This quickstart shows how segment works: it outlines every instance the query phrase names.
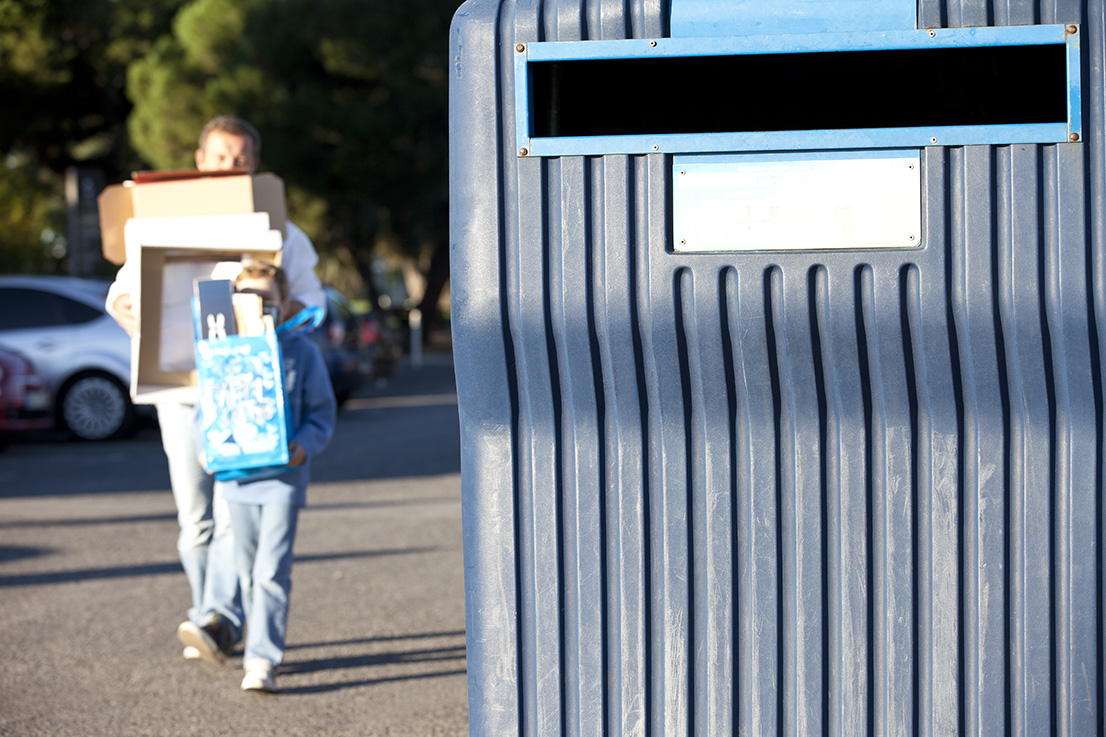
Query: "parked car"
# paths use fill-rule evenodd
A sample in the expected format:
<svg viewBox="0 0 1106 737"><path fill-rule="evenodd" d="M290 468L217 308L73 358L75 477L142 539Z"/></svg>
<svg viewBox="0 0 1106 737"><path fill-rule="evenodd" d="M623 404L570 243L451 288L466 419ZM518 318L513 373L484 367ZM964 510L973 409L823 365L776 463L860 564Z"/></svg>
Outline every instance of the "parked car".
<svg viewBox="0 0 1106 737"><path fill-rule="evenodd" d="M28 358L46 378L53 396L57 422L79 438L95 440L125 435L133 427L135 412L129 394L130 358L130 338L104 310L108 282L57 276L0 276L0 342L14 348Z"/></svg>
<svg viewBox="0 0 1106 737"><path fill-rule="evenodd" d="M327 365L332 385L339 405L343 404L353 392L360 388L373 373L372 348L366 340L371 334L363 328L361 320L347 297L333 287L324 287L327 299L326 315L319 327L309 333L309 337L319 345Z"/></svg>
<svg viewBox="0 0 1106 737"><path fill-rule="evenodd" d="M54 423L52 396L47 381L24 356L0 345L0 449L11 439L17 438L30 431L51 428Z"/></svg>

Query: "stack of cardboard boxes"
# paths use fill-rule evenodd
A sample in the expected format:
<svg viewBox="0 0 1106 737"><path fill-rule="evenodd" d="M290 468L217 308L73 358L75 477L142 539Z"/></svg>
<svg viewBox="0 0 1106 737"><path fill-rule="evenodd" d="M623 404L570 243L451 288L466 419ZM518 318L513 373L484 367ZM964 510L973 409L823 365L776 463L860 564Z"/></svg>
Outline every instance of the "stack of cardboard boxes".
<svg viewBox="0 0 1106 737"><path fill-rule="evenodd" d="M136 291L131 296L139 326L132 344L131 393L134 402L151 403L174 397L190 403L198 400L193 347L193 324L191 308L194 281L198 278L232 278L244 257L279 264L286 217L283 181L274 175L239 172L204 173L186 171L137 173L132 181L109 187L98 197L104 257L116 264L126 263L138 275Z"/></svg>

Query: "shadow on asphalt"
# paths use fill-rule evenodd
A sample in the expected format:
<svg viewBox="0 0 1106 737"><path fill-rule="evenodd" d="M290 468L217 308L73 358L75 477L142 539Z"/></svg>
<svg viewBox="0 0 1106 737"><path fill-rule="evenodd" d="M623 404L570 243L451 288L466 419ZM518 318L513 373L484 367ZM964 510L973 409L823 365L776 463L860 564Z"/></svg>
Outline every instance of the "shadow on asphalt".
<svg viewBox="0 0 1106 737"><path fill-rule="evenodd" d="M100 568L4 575L0 577L0 587L49 585L87 581L177 574L181 572L181 565L179 561L155 563L107 568ZM48 553L53 551L43 551Z"/></svg>
<svg viewBox="0 0 1106 737"><path fill-rule="evenodd" d="M107 525L141 524L155 522L175 522L177 518L172 512L163 514L108 517L97 517L62 519L24 519L13 521L0 521L0 530L8 528L21 529L39 527L75 527ZM305 508L311 512L320 511L335 511L361 509L378 509L382 508L433 505L456 502L455 497L421 497L409 499L402 498L360 502L348 502L324 504L310 504ZM0 562L4 561L4 547L0 546Z"/></svg>
<svg viewBox="0 0 1106 737"><path fill-rule="evenodd" d="M465 659L465 646L400 651L398 652L325 658L296 662L286 662L282 667L282 672L290 674L300 674L313 672L397 664L431 662Z"/></svg>
<svg viewBox="0 0 1106 737"><path fill-rule="evenodd" d="M182 571L180 561L140 565L7 575L0 575L0 587L44 585L135 577L178 574ZM356 551L339 553L295 556L295 563L300 564L335 560L372 558L438 552L442 548L432 547ZM5 561L47 555L55 551L43 548L15 548L5 547L0 549L0 561Z"/></svg>
<svg viewBox="0 0 1106 737"><path fill-rule="evenodd" d="M163 514L116 517L79 518L75 519L48 519L34 520L0 521L0 529L10 528L57 527L74 527L104 525L139 524L155 522L175 522L177 518L172 512Z"/></svg>
<svg viewBox="0 0 1106 737"><path fill-rule="evenodd" d="M464 630L455 630L453 631L371 637L322 642L304 643L293 644L286 647L287 651L302 649L307 649L327 647L342 647L354 645L363 645L376 643L391 642L418 639L433 639L453 637L462 637L466 634Z"/></svg>
<svg viewBox="0 0 1106 737"><path fill-rule="evenodd" d="M463 667L428 672L400 673L368 679L356 679L286 688L281 688L284 693L308 694L328 692L349 688L365 687L385 683L461 675L467 672L464 666L466 655L463 630L450 631L299 644L288 647L289 658L280 668L281 674L298 675L323 672L330 673L363 668L418 666L425 664L443 664L455 661ZM367 652L363 654L312 658L296 660L297 656L316 650L330 648L359 648L370 649L374 646L422 640L454 639L460 637L460 644L447 644L437 647L413 647L405 649L393 649L383 652Z"/></svg>
<svg viewBox="0 0 1106 737"><path fill-rule="evenodd" d="M447 356L437 356L417 371L404 363L388 381L363 387L340 409L335 434L328 449L312 461L312 482L346 482L446 475L460 473L460 434L452 363ZM46 431L11 445L0 454L0 498L131 492L161 492L169 489L169 476L155 418L143 422L131 438L97 442L73 441L66 432Z"/></svg>
<svg viewBox="0 0 1106 737"><path fill-rule="evenodd" d="M302 643L288 646L288 658L280 667L281 674L298 675L310 673L338 673L355 668L431 664L459 661L462 666L467 656L465 645L465 630L455 630L448 632L429 632L418 634L363 637L354 640ZM307 686L281 687L284 694L318 694L386 683L393 683L446 676L466 675L467 671L464 667L426 673L407 673L371 678L361 678ZM327 648L370 648L376 645L424 640L444 640L460 639L460 644L437 647L414 647L409 650L310 658L302 661L295 660L296 656Z"/></svg>
<svg viewBox="0 0 1106 737"><path fill-rule="evenodd" d="M57 551L52 548L21 546L8 546L0 545L0 563L10 563L18 560L29 559L51 554Z"/></svg>
<svg viewBox="0 0 1106 737"><path fill-rule="evenodd" d="M281 687L281 694L296 694L305 695L325 693L350 688L368 687L387 683L411 681L439 677L459 676L467 674L467 670L462 668L453 670L368 679L297 687Z"/></svg>

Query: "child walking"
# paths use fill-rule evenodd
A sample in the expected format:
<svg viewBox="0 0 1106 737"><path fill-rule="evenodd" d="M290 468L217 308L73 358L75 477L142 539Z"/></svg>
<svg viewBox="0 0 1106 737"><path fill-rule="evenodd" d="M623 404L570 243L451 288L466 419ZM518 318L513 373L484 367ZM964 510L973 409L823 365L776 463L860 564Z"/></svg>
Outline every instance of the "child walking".
<svg viewBox="0 0 1106 737"><path fill-rule="evenodd" d="M336 404L325 363L317 346L310 340L291 331L278 331L283 357L285 388L285 410L289 415L289 469L284 472L269 471L231 481L216 480L216 494L228 502L235 546L235 559L246 617L246 643L243 663L246 673L241 685L243 691L276 692L274 672L283 659L290 593L294 542L300 508L306 503L310 459L323 450L331 438L336 420ZM263 262L248 262L234 282L236 291L260 295L267 312L279 307L283 315L289 312L287 279L280 268Z"/></svg>

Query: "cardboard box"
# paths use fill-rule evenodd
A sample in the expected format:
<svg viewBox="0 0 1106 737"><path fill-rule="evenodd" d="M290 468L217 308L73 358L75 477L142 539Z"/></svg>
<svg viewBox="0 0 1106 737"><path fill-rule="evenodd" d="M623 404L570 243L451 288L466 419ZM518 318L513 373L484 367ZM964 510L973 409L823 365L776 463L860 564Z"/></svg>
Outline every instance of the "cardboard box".
<svg viewBox="0 0 1106 737"><path fill-rule="evenodd" d="M110 262L121 265L126 257L124 229L129 219L212 215L231 215L260 212L268 214L270 227L285 235L286 209L283 181L273 174L260 174L186 171L135 173L135 180L107 187L99 196L98 203L103 255Z"/></svg>
<svg viewBox="0 0 1106 737"><path fill-rule="evenodd" d="M253 258L279 264L283 239L281 232L271 227L268 213L260 213L178 217L131 218L125 227L126 258L138 272L138 288L131 295L137 318L136 334L132 341L131 396L136 403L154 403L168 398L194 404L198 398L194 359L194 324L191 307L194 280L201 277L234 278L244 258Z"/></svg>

